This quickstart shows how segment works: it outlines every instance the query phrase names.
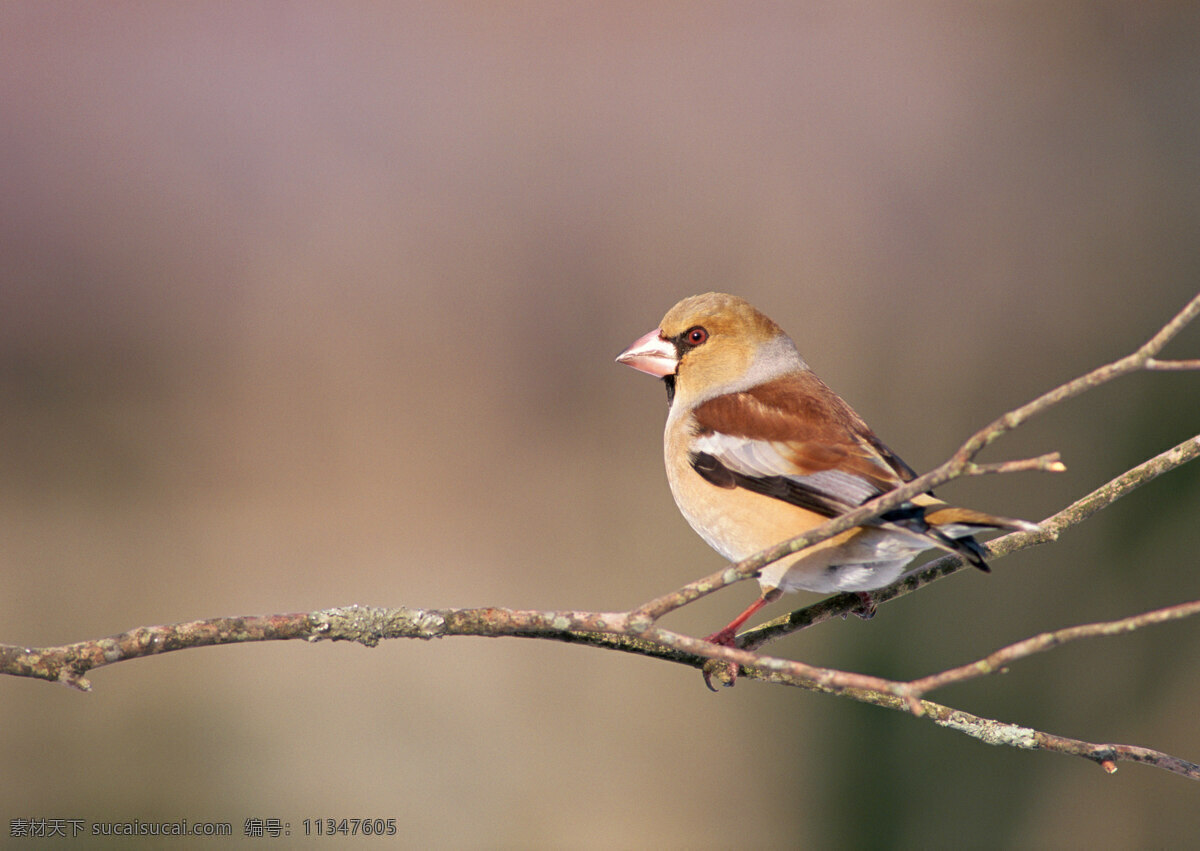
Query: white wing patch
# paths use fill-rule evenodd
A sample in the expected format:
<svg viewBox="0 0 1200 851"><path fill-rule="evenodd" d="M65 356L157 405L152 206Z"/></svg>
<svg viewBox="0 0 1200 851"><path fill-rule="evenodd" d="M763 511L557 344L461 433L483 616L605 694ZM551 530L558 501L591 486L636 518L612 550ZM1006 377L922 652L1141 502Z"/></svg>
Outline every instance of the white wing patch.
<svg viewBox="0 0 1200 851"><path fill-rule="evenodd" d="M738 438L717 432L694 438L692 446L694 452L710 455L730 470L741 475L758 478L783 477L792 480L805 489L826 495L839 501L856 505L878 495L880 491L874 484L856 475L836 470L827 470L805 475L796 473L794 465L780 452L788 447L786 443Z"/></svg>
<svg viewBox="0 0 1200 851"><path fill-rule="evenodd" d="M832 470L820 472L806 476L791 476L809 486L830 494L852 504L860 504L880 494L879 489L861 477L839 471Z"/></svg>

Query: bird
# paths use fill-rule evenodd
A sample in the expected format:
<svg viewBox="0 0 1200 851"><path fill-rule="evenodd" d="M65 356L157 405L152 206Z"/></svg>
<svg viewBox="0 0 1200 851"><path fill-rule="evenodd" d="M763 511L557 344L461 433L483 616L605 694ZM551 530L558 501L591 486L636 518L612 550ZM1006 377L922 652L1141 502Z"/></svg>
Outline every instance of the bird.
<svg viewBox="0 0 1200 851"><path fill-rule="evenodd" d="M814 373L783 329L741 297L712 292L682 299L666 313L658 327L639 338L617 356L616 361L664 381L669 409L664 432L664 454L668 484L677 506L694 531L723 557L735 563L816 527L916 478L916 472L880 440L864 420ZM724 628L706 637L710 643L736 647L737 630L764 606L790 591L857 592L870 607L869 591L891 584L914 558L933 547L952 552L983 572L989 569L975 534L990 531L1035 531L1035 524L951 506L926 492L882 516L764 567L757 576L762 595Z"/></svg>

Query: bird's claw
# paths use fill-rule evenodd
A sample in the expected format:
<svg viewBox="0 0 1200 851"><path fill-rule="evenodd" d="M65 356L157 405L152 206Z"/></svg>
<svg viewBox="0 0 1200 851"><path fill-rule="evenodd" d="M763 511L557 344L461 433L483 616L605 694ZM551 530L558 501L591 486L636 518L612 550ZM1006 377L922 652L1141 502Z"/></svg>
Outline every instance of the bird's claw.
<svg viewBox="0 0 1200 851"><path fill-rule="evenodd" d="M877 610L876 604L869 592L856 592L860 602L858 608L853 611L862 619L867 620L873 618Z"/></svg>
<svg viewBox="0 0 1200 851"><path fill-rule="evenodd" d="M732 687L736 682L740 669L739 664L718 659L708 659L701 670L707 687L714 692L719 691L713 684L712 679L714 675L723 687ZM731 647L737 647L736 638L736 629L731 625L705 638L706 642L720 646Z"/></svg>
<svg viewBox="0 0 1200 851"><path fill-rule="evenodd" d="M717 659L708 659L703 667L702 671L705 683L709 690L715 692L719 691L712 682L714 676L723 687L734 687L741 667L735 663Z"/></svg>

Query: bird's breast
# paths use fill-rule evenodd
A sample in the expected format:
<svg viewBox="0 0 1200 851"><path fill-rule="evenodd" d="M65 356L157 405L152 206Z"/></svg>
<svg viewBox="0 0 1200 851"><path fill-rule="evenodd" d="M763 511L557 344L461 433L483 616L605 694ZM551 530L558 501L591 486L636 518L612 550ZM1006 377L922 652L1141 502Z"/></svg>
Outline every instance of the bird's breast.
<svg viewBox="0 0 1200 851"><path fill-rule="evenodd" d="M731 561L738 561L764 549L820 525L825 520L815 513L779 500L736 487L726 488L712 484L694 471L690 459L690 444L694 435L694 425L669 419L664 437L664 450L668 483L678 507L689 524L712 548Z"/></svg>

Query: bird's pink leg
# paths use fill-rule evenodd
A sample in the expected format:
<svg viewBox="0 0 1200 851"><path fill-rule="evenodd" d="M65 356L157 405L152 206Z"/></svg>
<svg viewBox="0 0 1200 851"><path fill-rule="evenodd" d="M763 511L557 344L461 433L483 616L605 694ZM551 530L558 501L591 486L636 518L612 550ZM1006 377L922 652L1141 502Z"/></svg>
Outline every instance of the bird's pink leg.
<svg viewBox="0 0 1200 851"><path fill-rule="evenodd" d="M771 588L763 593L761 597L749 606L724 628L705 638L708 642L722 646L734 647L738 629L751 617L764 606L778 599L783 592L777 588ZM705 666L704 673L705 681L710 690L716 690L711 684L712 665L716 660L709 660L709 664ZM732 685L739 672L739 666L733 663L727 663L731 680L727 685Z"/></svg>
<svg viewBox="0 0 1200 851"><path fill-rule="evenodd" d="M738 629L751 617L764 606L779 596L778 589L771 589L773 591L765 594L754 602L725 627L717 632L710 635L705 638L707 642L723 646L734 646Z"/></svg>

